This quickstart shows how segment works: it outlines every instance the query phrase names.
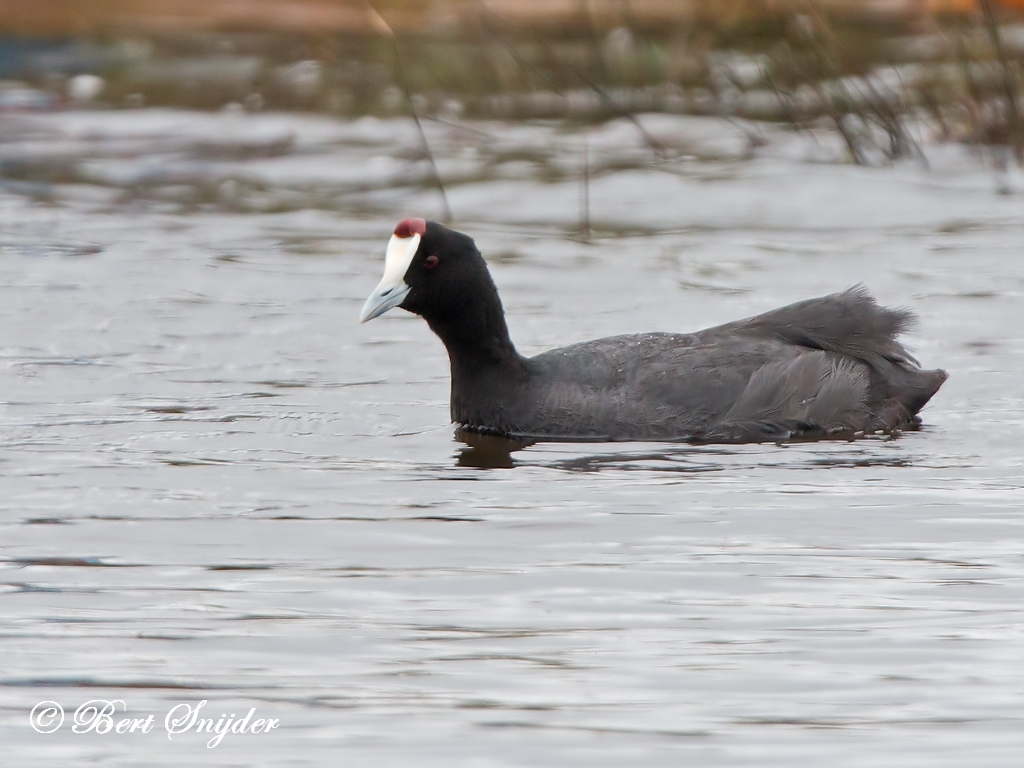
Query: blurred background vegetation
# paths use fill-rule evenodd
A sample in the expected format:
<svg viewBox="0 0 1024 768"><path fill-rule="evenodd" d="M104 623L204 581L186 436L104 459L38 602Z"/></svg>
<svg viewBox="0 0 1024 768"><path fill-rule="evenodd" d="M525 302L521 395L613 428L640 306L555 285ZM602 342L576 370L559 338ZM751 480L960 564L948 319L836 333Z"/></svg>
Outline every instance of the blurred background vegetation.
<svg viewBox="0 0 1024 768"><path fill-rule="evenodd" d="M415 115L442 120L469 117L510 119L549 118L590 121L657 111L780 121L802 130L823 125L840 132L855 163L917 154L907 120L922 120L943 139L1006 146L1021 160L1024 148L1020 79L1024 54L1024 0L486 0L98 0L2 0L0 14L0 109L58 108L80 104L118 108L169 105L203 109L306 110L341 115Z"/></svg>

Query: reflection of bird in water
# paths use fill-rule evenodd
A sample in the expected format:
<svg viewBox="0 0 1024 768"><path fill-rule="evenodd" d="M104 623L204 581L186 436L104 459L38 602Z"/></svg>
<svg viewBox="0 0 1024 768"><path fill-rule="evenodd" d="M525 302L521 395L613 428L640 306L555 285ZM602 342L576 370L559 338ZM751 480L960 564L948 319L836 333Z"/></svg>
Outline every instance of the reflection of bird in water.
<svg viewBox="0 0 1024 768"><path fill-rule="evenodd" d="M485 434L459 428L456 433L456 437L464 444L459 450L457 460L458 466L467 467L500 469L513 467L515 463L511 454L531 445L536 441L517 440L495 435Z"/></svg>

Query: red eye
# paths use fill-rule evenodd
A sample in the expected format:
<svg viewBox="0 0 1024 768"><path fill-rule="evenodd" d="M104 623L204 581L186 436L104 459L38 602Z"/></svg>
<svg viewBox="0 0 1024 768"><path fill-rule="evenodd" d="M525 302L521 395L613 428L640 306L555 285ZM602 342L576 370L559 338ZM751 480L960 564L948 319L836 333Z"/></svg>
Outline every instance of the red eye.
<svg viewBox="0 0 1024 768"><path fill-rule="evenodd" d="M423 265L428 269L432 269L438 265L440 261L439 257L434 254L429 254L423 261Z"/></svg>

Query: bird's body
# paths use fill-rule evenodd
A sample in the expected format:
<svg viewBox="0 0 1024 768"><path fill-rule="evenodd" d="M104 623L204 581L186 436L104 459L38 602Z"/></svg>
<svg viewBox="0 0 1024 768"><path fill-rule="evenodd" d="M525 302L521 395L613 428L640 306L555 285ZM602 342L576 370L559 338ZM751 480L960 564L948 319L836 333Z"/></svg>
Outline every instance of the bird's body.
<svg viewBox="0 0 1024 768"><path fill-rule="evenodd" d="M910 312L881 308L862 287L790 305L758 316L690 334L655 333L609 337L555 349L528 359L518 354L510 339L496 288L471 239L432 222L410 219L400 224L391 243L408 247L400 265L389 255L386 277L364 307L364 320L397 305L422 315L448 348L452 374L451 417L466 429L513 437L596 440L686 440L708 442L744 442L827 436L850 436L873 431L889 431L917 425L916 414L945 381L944 371L923 371L896 339L914 320Z"/></svg>

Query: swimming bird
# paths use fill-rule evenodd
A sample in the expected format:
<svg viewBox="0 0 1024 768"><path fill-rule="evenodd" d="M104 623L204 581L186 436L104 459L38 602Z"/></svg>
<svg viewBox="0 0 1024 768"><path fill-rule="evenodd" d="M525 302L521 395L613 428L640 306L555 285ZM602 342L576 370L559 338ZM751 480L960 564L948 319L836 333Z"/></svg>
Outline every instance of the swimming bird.
<svg viewBox="0 0 1024 768"><path fill-rule="evenodd" d="M827 437L849 438L872 432L889 432L918 426L918 413L948 377L943 370L923 370L896 338L916 321L911 311L880 307L863 286L792 304L760 315L689 334L657 333L614 336L554 349L530 358L519 355L510 337L498 291L472 238L432 221L412 217L399 223L387 245L383 278L364 304L360 319L363 323L398 307L422 316L447 349L451 368L451 419L466 430L517 438L564 440L679 440L697 442L756 442Z"/></svg>

